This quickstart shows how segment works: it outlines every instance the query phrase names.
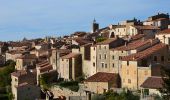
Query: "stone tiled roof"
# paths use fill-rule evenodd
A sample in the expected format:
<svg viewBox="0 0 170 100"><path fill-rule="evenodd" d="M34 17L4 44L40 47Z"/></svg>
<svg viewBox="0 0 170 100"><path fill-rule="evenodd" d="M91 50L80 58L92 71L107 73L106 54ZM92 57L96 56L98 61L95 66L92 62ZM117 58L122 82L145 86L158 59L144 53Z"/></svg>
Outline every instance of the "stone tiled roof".
<svg viewBox="0 0 170 100"><path fill-rule="evenodd" d="M38 69L41 73L49 71L53 69L52 65L47 61L43 61L41 62L37 64L36 63L37 71Z"/></svg>
<svg viewBox="0 0 170 100"><path fill-rule="evenodd" d="M82 38L74 38L73 40L77 42L78 43L80 44L78 45L84 45L88 43L92 43L93 42Z"/></svg>
<svg viewBox="0 0 170 100"><path fill-rule="evenodd" d="M170 34L170 29L166 29L162 31L161 31L158 33L156 34Z"/></svg>
<svg viewBox="0 0 170 100"><path fill-rule="evenodd" d="M52 70L52 65L48 65L44 66L39 69L41 71L39 72L44 72Z"/></svg>
<svg viewBox="0 0 170 100"><path fill-rule="evenodd" d="M28 51L18 50L11 50L13 51L9 51L6 53L13 54L23 54L27 52Z"/></svg>
<svg viewBox="0 0 170 100"><path fill-rule="evenodd" d="M20 56L22 57L18 57L18 59L36 59L37 58L35 54L26 54L24 55Z"/></svg>
<svg viewBox="0 0 170 100"><path fill-rule="evenodd" d="M133 50L148 44L153 45L154 43L158 43L159 41L156 39L149 39L147 40L139 40L128 43L127 44L113 49L114 50L119 50L124 51Z"/></svg>
<svg viewBox="0 0 170 100"><path fill-rule="evenodd" d="M163 87L163 81L161 77L148 77L141 86L143 88L155 89L159 89Z"/></svg>
<svg viewBox="0 0 170 100"><path fill-rule="evenodd" d="M70 53L66 55L61 57L63 59L75 58L76 57L80 55L79 53Z"/></svg>
<svg viewBox="0 0 170 100"><path fill-rule="evenodd" d="M159 30L161 28L155 27L157 26L147 25L144 25L140 26L132 26L140 30L151 30L155 29Z"/></svg>
<svg viewBox="0 0 170 100"><path fill-rule="evenodd" d="M117 38L112 38L105 40L96 44L97 45L104 45L109 44L117 40Z"/></svg>
<svg viewBox="0 0 170 100"><path fill-rule="evenodd" d="M128 56L122 57L122 60L125 61L135 61L145 58L158 51L162 49L164 49L168 46L162 43L159 43L153 46L138 53L132 54Z"/></svg>
<svg viewBox="0 0 170 100"><path fill-rule="evenodd" d="M10 74L13 76L18 77L25 75L27 75L27 71L25 70L20 70L16 71Z"/></svg>
<svg viewBox="0 0 170 100"><path fill-rule="evenodd" d="M85 82L105 82L116 81L118 77L118 74L112 73L99 72L90 77L85 80Z"/></svg>

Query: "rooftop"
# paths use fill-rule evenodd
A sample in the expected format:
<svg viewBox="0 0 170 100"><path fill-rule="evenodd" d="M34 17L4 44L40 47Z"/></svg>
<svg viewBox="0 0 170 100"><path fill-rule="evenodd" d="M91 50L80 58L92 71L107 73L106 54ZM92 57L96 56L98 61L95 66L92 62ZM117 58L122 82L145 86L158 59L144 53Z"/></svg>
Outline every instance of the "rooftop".
<svg viewBox="0 0 170 100"><path fill-rule="evenodd" d="M118 50L122 51L125 50L123 51L133 50L148 44L150 44L150 45L154 42L158 42L158 40L154 39L150 39L146 40L139 40L128 43L127 44L113 49L114 50Z"/></svg>
<svg viewBox="0 0 170 100"><path fill-rule="evenodd" d="M24 55L20 56L22 57L18 57L18 59L36 59L37 58L35 54L26 54Z"/></svg>
<svg viewBox="0 0 170 100"><path fill-rule="evenodd" d="M158 30L161 29L155 26L149 25L144 25L140 26L141 25L137 26L132 26L140 30L153 30L154 29Z"/></svg>
<svg viewBox="0 0 170 100"><path fill-rule="evenodd" d="M170 29L166 29L162 31L161 31L158 33L156 34L170 34Z"/></svg>
<svg viewBox="0 0 170 100"><path fill-rule="evenodd" d="M83 38L74 38L73 40L77 42L78 43L80 44L78 45L84 45L88 43L92 43L92 41L87 40Z"/></svg>
<svg viewBox="0 0 170 100"><path fill-rule="evenodd" d="M112 42L117 40L117 38L110 38L108 39L103 41L96 44L97 45L103 45L110 44Z"/></svg>
<svg viewBox="0 0 170 100"><path fill-rule="evenodd" d="M99 72L90 77L85 80L85 82L107 82L117 80L118 76L118 74L112 73Z"/></svg>
<svg viewBox="0 0 170 100"><path fill-rule="evenodd" d="M167 46L166 45L162 43L159 43L155 45L140 52L133 54L132 54L128 56L122 57L122 60L125 61L135 61L145 58L158 51L166 48Z"/></svg>
<svg viewBox="0 0 170 100"><path fill-rule="evenodd" d="M25 75L27 75L27 71L25 70L20 70L16 71L10 74L13 76L18 77Z"/></svg>
<svg viewBox="0 0 170 100"><path fill-rule="evenodd" d="M161 77L148 77L141 86L143 88L157 89L159 89L163 87L163 81Z"/></svg>
<svg viewBox="0 0 170 100"><path fill-rule="evenodd" d="M66 55L61 57L63 59L75 58L76 57L80 55L79 53L70 53Z"/></svg>

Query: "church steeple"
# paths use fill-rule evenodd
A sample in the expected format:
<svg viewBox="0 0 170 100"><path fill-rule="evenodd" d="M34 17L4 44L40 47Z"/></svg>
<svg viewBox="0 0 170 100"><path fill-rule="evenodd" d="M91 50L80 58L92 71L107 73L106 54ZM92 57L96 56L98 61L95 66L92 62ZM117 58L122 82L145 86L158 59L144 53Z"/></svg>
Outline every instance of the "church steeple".
<svg viewBox="0 0 170 100"><path fill-rule="evenodd" d="M96 21L94 17L93 23L96 23Z"/></svg>
<svg viewBox="0 0 170 100"><path fill-rule="evenodd" d="M92 33L96 32L99 28L99 24L97 23L95 18L94 18L92 26Z"/></svg>

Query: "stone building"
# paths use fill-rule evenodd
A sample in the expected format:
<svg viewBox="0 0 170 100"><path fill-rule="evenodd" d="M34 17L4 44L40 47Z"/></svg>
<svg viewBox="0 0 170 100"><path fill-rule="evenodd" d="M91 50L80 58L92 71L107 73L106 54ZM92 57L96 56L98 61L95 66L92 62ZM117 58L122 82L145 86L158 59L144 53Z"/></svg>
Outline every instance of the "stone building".
<svg viewBox="0 0 170 100"><path fill-rule="evenodd" d="M167 66L169 61L168 56L168 49L166 45L161 43L157 43L148 48L144 50L128 56L123 57L122 60L121 72L122 88L127 88L132 90L136 90L140 88L140 85L149 77L157 74L159 73L155 73L153 70L157 68L155 66L159 64ZM160 73L160 69L158 72Z"/></svg>
<svg viewBox="0 0 170 100"><path fill-rule="evenodd" d="M100 42L96 44L96 55L97 53L96 59L97 57L96 62L97 60L96 64L97 68L97 72L110 72L113 67L110 65L110 49L113 48L120 46L124 44L124 40L119 38L111 38L106 40L101 42Z"/></svg>
<svg viewBox="0 0 170 100"><path fill-rule="evenodd" d="M78 77L82 75L82 58L81 54L77 53L70 53L70 54L63 56L60 58L60 64L59 73L59 77L64 79L65 80L74 80Z"/></svg>
<svg viewBox="0 0 170 100"><path fill-rule="evenodd" d="M15 69L18 70L31 69L35 68L35 65L37 61L37 59L36 55L32 54L26 54L21 56L17 58L16 59L16 64Z"/></svg>
<svg viewBox="0 0 170 100"><path fill-rule="evenodd" d="M36 73L33 71L29 72L31 71L21 70L20 71L16 71L12 73L11 74L11 79L12 79L11 83L12 93L14 97L14 100L23 100L27 99L30 100L34 100L38 98L40 98L40 89L37 85L36 87Z"/></svg>
<svg viewBox="0 0 170 100"><path fill-rule="evenodd" d="M157 38L163 43L170 45L170 29L166 29L166 30L161 31L156 34L156 38Z"/></svg>
<svg viewBox="0 0 170 100"><path fill-rule="evenodd" d="M86 88L85 90L88 91L93 92L91 93L103 94L103 93L108 91L109 90L116 88L119 88L120 86L120 79L118 74L111 73L99 72L95 74L88 78L84 81L84 84Z"/></svg>

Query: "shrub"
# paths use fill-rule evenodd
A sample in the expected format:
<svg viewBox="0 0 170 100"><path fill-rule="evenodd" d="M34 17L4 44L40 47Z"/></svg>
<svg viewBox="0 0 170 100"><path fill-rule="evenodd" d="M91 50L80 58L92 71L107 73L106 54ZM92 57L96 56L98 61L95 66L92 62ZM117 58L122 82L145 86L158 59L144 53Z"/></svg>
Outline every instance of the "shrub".
<svg viewBox="0 0 170 100"><path fill-rule="evenodd" d="M71 81L67 82L66 81L59 83L59 86L62 87L67 88L73 91L77 92L79 90L79 86L77 81Z"/></svg>

